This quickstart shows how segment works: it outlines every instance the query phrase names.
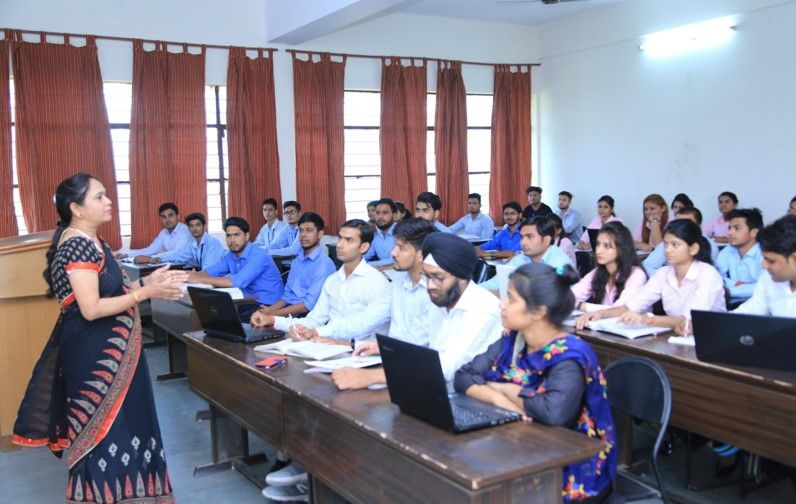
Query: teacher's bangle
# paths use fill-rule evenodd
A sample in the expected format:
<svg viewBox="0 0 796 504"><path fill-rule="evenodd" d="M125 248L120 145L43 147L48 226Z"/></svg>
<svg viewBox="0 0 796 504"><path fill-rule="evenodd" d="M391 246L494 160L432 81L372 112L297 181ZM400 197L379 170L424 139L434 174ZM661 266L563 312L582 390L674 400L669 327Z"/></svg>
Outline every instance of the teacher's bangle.
<svg viewBox="0 0 796 504"><path fill-rule="evenodd" d="M134 299L136 305L140 303L140 300L136 292L134 291L130 291Z"/></svg>

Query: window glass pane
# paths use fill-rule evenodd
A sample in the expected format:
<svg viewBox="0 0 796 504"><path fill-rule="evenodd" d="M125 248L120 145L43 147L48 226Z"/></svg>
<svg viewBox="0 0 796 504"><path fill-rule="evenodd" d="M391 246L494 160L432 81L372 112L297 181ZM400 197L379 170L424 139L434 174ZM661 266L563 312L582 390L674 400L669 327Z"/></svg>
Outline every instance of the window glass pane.
<svg viewBox="0 0 796 504"><path fill-rule="evenodd" d="M427 126L431 128L435 128L436 99L436 93L427 93Z"/></svg>
<svg viewBox="0 0 796 504"><path fill-rule="evenodd" d="M375 92L347 91L344 94L344 125L349 127L352 126L373 126L378 128L380 124L380 93Z"/></svg>
<svg viewBox="0 0 796 504"><path fill-rule="evenodd" d="M466 102L468 127L491 127L491 120L493 99L493 95L467 95Z"/></svg>
<svg viewBox="0 0 796 504"><path fill-rule="evenodd" d="M109 122L113 124L129 124L131 121L132 97L132 84L128 83L113 83L107 82L103 84L103 91Z"/></svg>

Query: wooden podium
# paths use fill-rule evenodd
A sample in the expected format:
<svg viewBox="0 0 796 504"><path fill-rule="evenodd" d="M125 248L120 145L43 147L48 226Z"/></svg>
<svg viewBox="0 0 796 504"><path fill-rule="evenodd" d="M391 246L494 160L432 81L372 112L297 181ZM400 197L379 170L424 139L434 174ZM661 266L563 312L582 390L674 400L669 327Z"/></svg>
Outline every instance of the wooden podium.
<svg viewBox="0 0 796 504"><path fill-rule="evenodd" d="M45 255L52 238L52 230L23 236L0 239L0 449L10 449L10 439L18 408L36 362L50 335L59 313L58 301L45 296L47 286L42 276L46 263Z"/></svg>

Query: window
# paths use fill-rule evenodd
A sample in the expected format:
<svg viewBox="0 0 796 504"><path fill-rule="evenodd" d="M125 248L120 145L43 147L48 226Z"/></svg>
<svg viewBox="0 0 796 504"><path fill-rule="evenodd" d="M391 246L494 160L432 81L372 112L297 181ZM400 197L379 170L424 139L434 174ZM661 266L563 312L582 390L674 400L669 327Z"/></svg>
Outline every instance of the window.
<svg viewBox="0 0 796 504"><path fill-rule="evenodd" d="M379 145L380 93L372 91L346 91L344 107L345 149L345 198L347 218L362 218L367 220L366 203L380 197L380 149ZM470 191L482 194L483 212L489 213L489 203L488 199L491 147L491 133L492 95L469 94L467 98L468 136L468 167ZM436 93L428 93L427 100L428 133L427 140L427 166L429 190L434 190L436 181L434 142L434 123L436 100ZM404 202L410 209L414 206L413 202Z"/></svg>

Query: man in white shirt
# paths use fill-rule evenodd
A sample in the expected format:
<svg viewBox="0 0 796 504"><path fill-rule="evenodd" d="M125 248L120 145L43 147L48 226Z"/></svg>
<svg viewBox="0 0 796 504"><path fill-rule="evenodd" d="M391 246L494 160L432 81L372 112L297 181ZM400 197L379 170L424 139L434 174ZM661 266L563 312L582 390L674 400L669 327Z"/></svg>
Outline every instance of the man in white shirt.
<svg viewBox="0 0 796 504"><path fill-rule="evenodd" d="M287 225L286 223L277 219L277 212L278 204L275 198L265 198L262 203L262 212L266 222L261 228L254 242L254 244L262 249L267 250L269 246L273 243Z"/></svg>
<svg viewBox="0 0 796 504"><path fill-rule="evenodd" d="M142 249L134 249L125 254L119 251L114 253L114 257L118 259L122 259L126 257L147 256L153 256L157 254L162 253L177 251L183 248L190 243L193 238L186 224L180 222L178 207L173 203L169 202L161 205L158 210L163 228L150 245Z"/></svg>
<svg viewBox="0 0 796 504"><path fill-rule="evenodd" d="M457 234L464 230L464 234L476 236L486 240L491 239L494 233L494 222L489 215L481 213L481 195L478 193L472 193L468 195L468 202L467 204L468 214L461 218L448 229L452 232Z"/></svg>
<svg viewBox="0 0 796 504"><path fill-rule="evenodd" d="M395 245L392 251L393 269L405 273L393 279L389 288L391 299L389 336L423 346L428 346L429 314L434 307L427 292L427 284L423 274L423 264L422 245L425 238L436 231L431 223L421 218L408 218L397 223L393 231ZM365 369L343 368L332 373L332 380L339 389L356 389L386 382L383 369ZM375 341L369 340L357 346L354 355L375 355L379 353L378 346Z"/></svg>
<svg viewBox="0 0 796 504"><path fill-rule="evenodd" d="M191 234L194 239L182 249L153 256L136 256L135 263L159 263L164 262L180 264L187 268L196 268L204 270L218 262L227 251L224 246L219 240L207 233L206 217L200 212L188 214L185 220Z"/></svg>
<svg viewBox="0 0 796 504"><path fill-rule="evenodd" d="M734 312L739 313L785 317L796 317L796 216L788 215L767 226L758 234L758 240L763 253L762 265L766 271L762 273L756 285L751 298L738 307Z"/></svg>

